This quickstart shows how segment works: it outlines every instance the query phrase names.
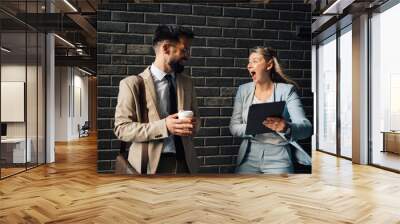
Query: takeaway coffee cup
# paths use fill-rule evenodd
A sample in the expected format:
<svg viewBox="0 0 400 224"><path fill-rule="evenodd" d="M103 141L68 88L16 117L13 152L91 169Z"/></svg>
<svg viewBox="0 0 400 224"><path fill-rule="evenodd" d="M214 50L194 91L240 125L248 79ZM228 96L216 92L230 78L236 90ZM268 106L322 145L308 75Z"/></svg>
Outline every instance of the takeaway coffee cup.
<svg viewBox="0 0 400 224"><path fill-rule="evenodd" d="M192 118L194 114L193 113L192 111L188 110L181 110L183 111L179 111L178 114L178 118L181 119L188 118Z"/></svg>

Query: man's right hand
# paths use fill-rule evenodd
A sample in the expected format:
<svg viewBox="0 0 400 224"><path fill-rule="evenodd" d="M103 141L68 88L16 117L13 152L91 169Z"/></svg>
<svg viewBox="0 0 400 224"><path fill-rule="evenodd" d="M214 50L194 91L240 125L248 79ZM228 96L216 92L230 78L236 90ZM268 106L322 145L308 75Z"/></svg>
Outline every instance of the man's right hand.
<svg viewBox="0 0 400 224"><path fill-rule="evenodd" d="M171 135L184 136L188 136L192 135L194 126L195 126L195 122L194 119L190 118L184 119L178 119L178 113L170 115L167 117L166 118L166 125L168 130Z"/></svg>

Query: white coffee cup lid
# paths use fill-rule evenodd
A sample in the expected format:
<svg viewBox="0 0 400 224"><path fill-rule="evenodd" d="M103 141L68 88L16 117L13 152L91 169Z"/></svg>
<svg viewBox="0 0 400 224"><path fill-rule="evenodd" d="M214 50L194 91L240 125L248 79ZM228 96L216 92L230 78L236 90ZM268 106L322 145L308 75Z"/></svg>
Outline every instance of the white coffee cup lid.
<svg viewBox="0 0 400 224"><path fill-rule="evenodd" d="M179 111L178 114L179 117L193 117L193 112L189 110L181 110L183 111Z"/></svg>

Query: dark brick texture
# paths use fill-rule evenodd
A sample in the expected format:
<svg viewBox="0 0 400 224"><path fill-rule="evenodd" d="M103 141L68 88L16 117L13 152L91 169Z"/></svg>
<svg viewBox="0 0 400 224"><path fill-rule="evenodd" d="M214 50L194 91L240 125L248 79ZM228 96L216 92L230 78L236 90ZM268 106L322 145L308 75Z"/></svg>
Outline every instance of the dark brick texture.
<svg viewBox="0 0 400 224"><path fill-rule="evenodd" d="M98 129L98 172L113 172L115 157L118 151L118 141L113 133L114 114L119 81L128 75L137 74L150 65L155 56L151 46L152 34L158 23L179 24L193 30L196 36L191 47L192 58L187 69L194 80L198 99L202 128L194 141L201 167L199 172L225 173L234 171L240 139L234 138L229 132L229 123L235 94L239 85L250 81L246 67L250 48L258 45L276 47L286 74L300 85L298 92L301 97L308 118L312 121L313 115L313 100L311 92L311 39L306 39L296 33L297 25L311 29L311 19L310 6L301 3L304 1L288 1L274 0L267 4L236 3L224 4L203 3L199 4L169 3L146 4L129 3L119 0L115 3L99 4L97 28L98 32ZM309 153L311 138L300 142Z"/></svg>

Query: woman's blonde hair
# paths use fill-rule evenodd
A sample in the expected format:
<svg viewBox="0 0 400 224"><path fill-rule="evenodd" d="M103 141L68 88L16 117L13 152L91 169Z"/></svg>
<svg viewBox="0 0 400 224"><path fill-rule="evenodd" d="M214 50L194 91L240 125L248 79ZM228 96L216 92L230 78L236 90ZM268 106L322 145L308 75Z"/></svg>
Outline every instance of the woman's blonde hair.
<svg viewBox="0 0 400 224"><path fill-rule="evenodd" d="M279 63L277 58L277 54L275 49L268 47L262 47L258 46L256 47L255 47L250 50L250 54L255 53L261 54L264 58L266 62L270 61L272 58L273 63L273 67L271 71L271 80L274 82L286 83L293 84L297 89L298 87L297 83L287 77L283 72L282 68Z"/></svg>

